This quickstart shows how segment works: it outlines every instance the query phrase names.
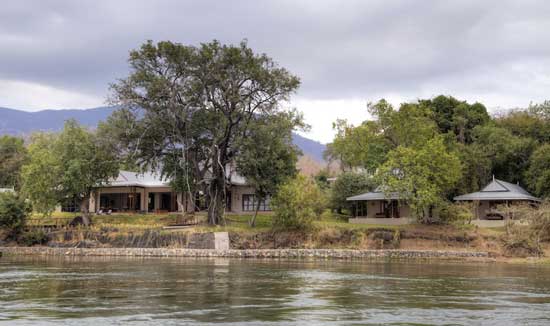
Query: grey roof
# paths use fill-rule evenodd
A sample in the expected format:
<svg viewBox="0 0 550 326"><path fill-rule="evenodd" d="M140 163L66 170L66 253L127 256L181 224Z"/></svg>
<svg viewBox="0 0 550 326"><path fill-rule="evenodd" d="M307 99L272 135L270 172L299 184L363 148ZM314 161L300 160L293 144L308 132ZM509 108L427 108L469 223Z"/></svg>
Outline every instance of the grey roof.
<svg viewBox="0 0 550 326"><path fill-rule="evenodd" d="M521 186L497 179L492 179L494 180L481 190L481 191L454 197L454 201L472 201L495 200L516 200L537 201L541 201L540 199L533 196L524 189Z"/></svg>
<svg viewBox="0 0 550 326"><path fill-rule="evenodd" d="M170 187L170 180L161 178L160 173L149 172L141 173L121 170L117 178L110 181L106 184L100 186L103 187L141 187L145 188L156 187ZM227 171L231 185L247 185L246 179L234 171Z"/></svg>
<svg viewBox="0 0 550 326"><path fill-rule="evenodd" d="M391 193L390 196L386 196L379 186L373 192L369 192L358 195L352 196L345 199L348 201L366 201L387 200L397 200L402 199L400 195L397 193Z"/></svg>
<svg viewBox="0 0 550 326"><path fill-rule="evenodd" d="M169 186L169 181L161 178L159 174L155 173L148 172L144 173L139 173L127 171L120 171L118 177L102 187L145 187L143 188L152 187L165 187Z"/></svg>

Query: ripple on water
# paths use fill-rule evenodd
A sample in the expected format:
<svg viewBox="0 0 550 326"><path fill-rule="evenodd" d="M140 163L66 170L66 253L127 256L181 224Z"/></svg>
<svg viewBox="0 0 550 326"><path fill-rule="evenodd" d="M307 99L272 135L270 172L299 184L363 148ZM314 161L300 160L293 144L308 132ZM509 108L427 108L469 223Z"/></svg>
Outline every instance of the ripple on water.
<svg viewBox="0 0 550 326"><path fill-rule="evenodd" d="M413 265L390 263L349 265L345 262L299 263L285 264L278 261L252 261L230 260L219 263L200 260L125 260L73 262L45 260L31 262L15 262L0 265L0 323L8 325L23 325L38 321L45 325L98 325L121 324L144 325L316 325L376 325L380 324L411 325L549 325L550 295L550 273L521 268L510 271L503 267L498 267L498 277L492 274L496 266L480 265L475 268L457 265Z"/></svg>

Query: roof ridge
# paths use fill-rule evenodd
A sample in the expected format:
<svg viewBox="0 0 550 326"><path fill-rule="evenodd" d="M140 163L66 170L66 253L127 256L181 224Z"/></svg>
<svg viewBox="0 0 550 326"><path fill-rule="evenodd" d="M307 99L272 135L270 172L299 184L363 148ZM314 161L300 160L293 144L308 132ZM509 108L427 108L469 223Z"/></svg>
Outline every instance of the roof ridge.
<svg viewBox="0 0 550 326"><path fill-rule="evenodd" d="M126 173L130 173L130 171L122 170L119 171L119 176L121 176L125 181L129 181L125 174Z"/></svg>
<svg viewBox="0 0 550 326"><path fill-rule="evenodd" d="M505 184L511 184L503 180L497 179L495 179L494 182L498 183L500 185L504 188L507 189L505 190L509 192L513 191Z"/></svg>

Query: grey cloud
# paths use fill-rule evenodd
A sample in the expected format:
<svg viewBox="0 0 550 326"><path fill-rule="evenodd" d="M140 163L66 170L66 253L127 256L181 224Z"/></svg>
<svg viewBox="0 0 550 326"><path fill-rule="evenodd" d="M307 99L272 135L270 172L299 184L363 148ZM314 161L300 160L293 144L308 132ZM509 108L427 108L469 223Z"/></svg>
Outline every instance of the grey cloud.
<svg viewBox="0 0 550 326"><path fill-rule="evenodd" d="M0 18L0 78L33 82L101 97L106 95L108 84L128 73L126 60L129 51L147 40L170 40L191 44L217 39L234 43L246 38L252 47L271 56L282 65L301 77L303 82L299 96L311 98L332 98L359 97L390 92L411 94L425 85L432 85L440 80L449 78L463 89L475 86L477 91L499 91L498 82L483 82L483 72L505 69L519 62L533 62L539 72L548 76L550 67L546 59L550 54L550 3L543 1L130 1L17 1L3 2ZM516 78L512 72L498 78Z"/></svg>

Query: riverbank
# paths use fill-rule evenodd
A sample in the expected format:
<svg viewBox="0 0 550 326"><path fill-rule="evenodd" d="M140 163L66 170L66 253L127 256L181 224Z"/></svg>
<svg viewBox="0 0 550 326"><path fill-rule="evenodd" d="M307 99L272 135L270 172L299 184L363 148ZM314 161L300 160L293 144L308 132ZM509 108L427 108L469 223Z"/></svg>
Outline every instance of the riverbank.
<svg viewBox="0 0 550 326"><path fill-rule="evenodd" d="M173 215L117 215L94 217L94 225L87 227L49 229L33 226L34 237L27 238L38 239L42 241L23 241L0 244L0 246L10 247L39 245L43 247L58 248L119 249L121 250L147 248L163 250L174 249L211 249L258 250L260 257L270 250L350 250L365 251L392 250L404 252L463 252L467 255L478 252L483 252L496 259L508 260L512 259L529 260L529 255L541 261L550 251L550 243L541 243L541 253L534 254L523 249L523 243L513 243L514 251L506 247L505 228L483 228L471 225L432 225L414 224L394 226L362 224L349 224L344 218L326 213L308 230L295 231L273 230L271 223L271 214L262 214L257 218L257 227L250 227L247 222L250 216L240 215L228 215L225 226L210 226L202 224L177 228L169 227L176 219ZM215 247L202 245L202 240L209 234L227 232L229 245L225 247ZM279 254L269 254L277 258Z"/></svg>
<svg viewBox="0 0 550 326"><path fill-rule="evenodd" d="M234 249L226 250L204 249L151 248L62 248L40 247L0 247L0 251L4 256L15 255L64 256L94 256L117 257L208 257L231 258L287 258L310 259L373 259L377 258L400 259L461 259L478 258L487 259L491 258L489 252L462 251L424 250L391 250L387 249L373 250L331 249L254 249L242 250Z"/></svg>

